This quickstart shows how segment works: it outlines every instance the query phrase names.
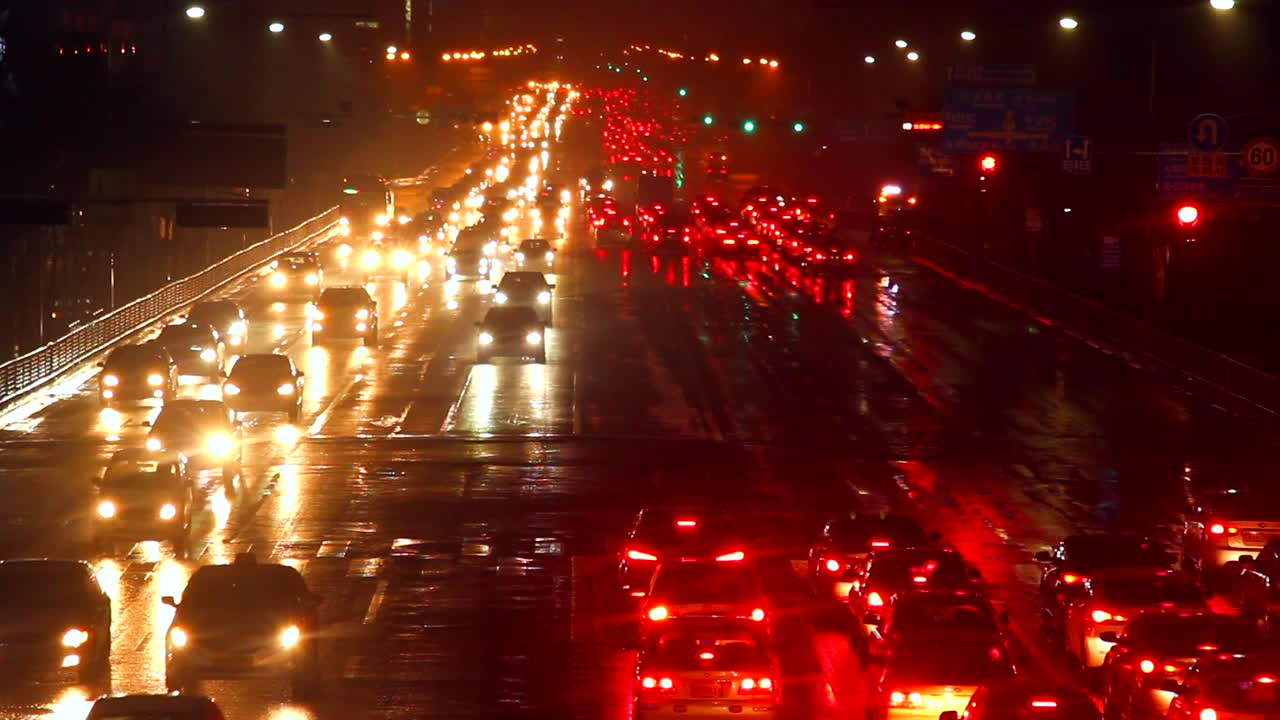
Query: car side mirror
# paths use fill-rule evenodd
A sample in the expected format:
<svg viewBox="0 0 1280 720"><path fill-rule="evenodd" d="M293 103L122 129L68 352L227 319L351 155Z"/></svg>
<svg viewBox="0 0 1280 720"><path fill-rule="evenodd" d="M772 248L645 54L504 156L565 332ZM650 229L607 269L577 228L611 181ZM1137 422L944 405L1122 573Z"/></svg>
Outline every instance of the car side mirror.
<svg viewBox="0 0 1280 720"><path fill-rule="evenodd" d="M104 360L96 363L96 367L101 368L105 368L105 364Z"/></svg>
<svg viewBox="0 0 1280 720"><path fill-rule="evenodd" d="M161 596L161 602L162 604L176 609L179 606L174 596Z"/></svg>
<svg viewBox="0 0 1280 720"><path fill-rule="evenodd" d="M959 715L958 711L954 710L943 711L939 716L939 720L959 720Z"/></svg>
<svg viewBox="0 0 1280 720"><path fill-rule="evenodd" d="M1115 631L1104 631L1098 635L1100 641L1112 644L1117 644L1119 641L1119 637Z"/></svg>
<svg viewBox="0 0 1280 720"><path fill-rule="evenodd" d="M1170 678L1165 678L1160 684L1160 690L1177 694L1182 692L1182 686L1176 679Z"/></svg>
<svg viewBox="0 0 1280 720"><path fill-rule="evenodd" d="M1047 551L1043 550L1035 553L1034 557L1035 561L1042 563L1048 563L1052 562L1053 558L1051 554Z"/></svg>

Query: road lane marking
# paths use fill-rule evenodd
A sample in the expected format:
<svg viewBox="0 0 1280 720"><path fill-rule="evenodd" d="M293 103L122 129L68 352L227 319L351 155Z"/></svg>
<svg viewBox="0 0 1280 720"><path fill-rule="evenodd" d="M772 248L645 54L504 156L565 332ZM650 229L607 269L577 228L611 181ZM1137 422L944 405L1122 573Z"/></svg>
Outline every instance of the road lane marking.
<svg viewBox="0 0 1280 720"><path fill-rule="evenodd" d="M363 624L371 624L376 621L377 616L385 598L385 595L390 581L386 579L381 579L378 582L363 619Z"/></svg>
<svg viewBox="0 0 1280 720"><path fill-rule="evenodd" d="M350 546L350 541L330 540L321 543L317 552L316 558L345 558Z"/></svg>
<svg viewBox="0 0 1280 720"><path fill-rule="evenodd" d="M457 397L450 407L438 433L445 434L452 432L457 425L457 417L464 398L471 383L473 374L468 370L467 378Z"/></svg>

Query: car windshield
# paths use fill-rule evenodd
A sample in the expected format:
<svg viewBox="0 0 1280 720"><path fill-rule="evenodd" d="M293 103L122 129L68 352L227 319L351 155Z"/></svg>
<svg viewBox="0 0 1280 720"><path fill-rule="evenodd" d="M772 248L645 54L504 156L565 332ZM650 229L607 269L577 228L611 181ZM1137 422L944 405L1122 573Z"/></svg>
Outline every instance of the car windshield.
<svg viewBox="0 0 1280 720"><path fill-rule="evenodd" d="M323 291L319 300L319 305L326 306L345 306L368 305L370 301L368 294L363 288L330 288Z"/></svg>
<svg viewBox="0 0 1280 720"><path fill-rule="evenodd" d="M1157 606L1168 603L1184 605L1203 603L1203 593L1195 581L1187 577L1165 575L1160 576L1129 578L1109 578L1102 582L1099 594L1103 601L1128 606Z"/></svg>
<svg viewBox="0 0 1280 720"><path fill-rule="evenodd" d="M754 635L742 630L735 631L719 630L712 627L702 630L694 629L655 633L649 637L643 649L645 665L654 665L665 669L684 670L727 671L767 668L769 664L767 656Z"/></svg>
<svg viewBox="0 0 1280 720"><path fill-rule="evenodd" d="M1270 493L1248 492L1236 492L1234 493L1223 493L1214 497L1211 504L1214 515L1221 519L1276 520L1280 520L1280 496Z"/></svg>
<svg viewBox="0 0 1280 720"><path fill-rule="evenodd" d="M89 598L89 582L84 568L77 563L63 562L9 562L0 564L0 607L8 609L49 607L56 608L68 608L85 606Z"/></svg>
<svg viewBox="0 0 1280 720"><path fill-rule="evenodd" d="M1061 689L1027 690L1020 688L1011 692L993 692L987 695L986 702L978 716L984 720L1100 720L1101 715L1092 700L1081 692Z"/></svg>
<svg viewBox="0 0 1280 720"><path fill-rule="evenodd" d="M1256 631L1255 625L1238 617L1210 614L1183 616L1159 614L1139 616L1125 628L1125 637L1135 645L1167 657L1192 657L1209 652L1250 652L1262 646L1262 639Z"/></svg>
<svg viewBox="0 0 1280 720"><path fill-rule="evenodd" d="M526 307L510 307L508 308L492 308L487 311L482 324L486 326L499 327L506 327L519 326L539 323L536 310Z"/></svg>
<svg viewBox="0 0 1280 720"><path fill-rule="evenodd" d="M539 273L507 273L499 285L499 290L508 294L529 293L548 289L548 284L543 276Z"/></svg>
<svg viewBox="0 0 1280 720"><path fill-rule="evenodd" d="M527 253L541 253L551 250L550 245L546 240L536 239L522 241L520 246L520 250Z"/></svg>
<svg viewBox="0 0 1280 720"><path fill-rule="evenodd" d="M900 646L891 657L885 673L893 682L904 683L960 685L970 685L979 684L1011 676L1012 669L1001 648L980 643L944 643L923 642L907 646Z"/></svg>
<svg viewBox="0 0 1280 720"><path fill-rule="evenodd" d="M248 355L240 357L233 367L231 377L274 377L287 376L292 374L291 366L287 357L273 354L267 355Z"/></svg>
<svg viewBox="0 0 1280 720"><path fill-rule="evenodd" d="M202 305L196 305L192 310L188 318L189 322L198 323L217 327L229 324L239 318L239 314L234 305L217 303Z"/></svg>
<svg viewBox="0 0 1280 720"><path fill-rule="evenodd" d="M751 602L757 599L758 592L749 571L740 564L710 563L675 563L663 565L658 571L653 588L653 597L675 604L718 603Z"/></svg>
<svg viewBox="0 0 1280 720"><path fill-rule="evenodd" d="M108 368L136 367L141 366L158 366L167 364L158 354L155 348L146 346L124 346L111 352L104 364Z"/></svg>
<svg viewBox="0 0 1280 720"><path fill-rule="evenodd" d="M163 329L158 339L163 343L208 343L213 341L210 331L203 325L170 325Z"/></svg>
<svg viewBox="0 0 1280 720"><path fill-rule="evenodd" d="M1218 677L1211 680L1207 687L1205 701L1222 712L1255 715L1265 715L1270 716L1280 714L1280 672L1271 671L1251 675Z"/></svg>
<svg viewBox="0 0 1280 720"><path fill-rule="evenodd" d="M187 610L227 613L243 609L256 610L291 610L300 606L305 589L301 578L294 569L278 565L262 565L254 567L214 566L203 568L194 575L183 593L182 604Z"/></svg>

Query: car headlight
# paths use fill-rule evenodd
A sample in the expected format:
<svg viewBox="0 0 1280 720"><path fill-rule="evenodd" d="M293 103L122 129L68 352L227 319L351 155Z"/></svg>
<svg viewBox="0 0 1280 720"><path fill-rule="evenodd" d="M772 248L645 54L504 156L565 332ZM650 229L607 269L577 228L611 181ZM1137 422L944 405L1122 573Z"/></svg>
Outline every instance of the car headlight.
<svg viewBox="0 0 1280 720"><path fill-rule="evenodd" d="M537 300L539 304L544 305L549 304L551 300L551 296L550 292L546 291L541 291L537 296Z"/></svg>
<svg viewBox="0 0 1280 720"><path fill-rule="evenodd" d="M224 396L234 396L240 394L240 388L234 384L229 382L224 384L222 391Z"/></svg>
<svg viewBox="0 0 1280 720"><path fill-rule="evenodd" d="M392 263L397 268L405 268L412 260L410 253L404 250L396 250L392 256Z"/></svg>
<svg viewBox="0 0 1280 720"><path fill-rule="evenodd" d="M274 287L283 287L286 283L287 279L284 273L280 272L274 272L270 278L270 284Z"/></svg>
<svg viewBox="0 0 1280 720"><path fill-rule="evenodd" d="M533 331L526 335L526 342L529 344L539 344L542 340L542 334L536 331Z"/></svg>
<svg viewBox="0 0 1280 720"><path fill-rule="evenodd" d="M247 324L243 321L234 321L229 329L229 335L244 335L247 331Z"/></svg>
<svg viewBox="0 0 1280 720"><path fill-rule="evenodd" d="M555 253L552 251L547 251L545 254L545 258L548 262L553 261L555 257Z"/></svg>
<svg viewBox="0 0 1280 720"><path fill-rule="evenodd" d="M317 320L321 320L325 318L325 313L312 305L309 309L309 314L312 319Z"/></svg>
<svg viewBox="0 0 1280 720"><path fill-rule="evenodd" d="M104 386L111 387L115 387L119 385L119 377L113 374L107 374L102 377L102 382Z"/></svg>
<svg viewBox="0 0 1280 720"><path fill-rule="evenodd" d="M182 627L172 627L168 634L170 646L174 648L183 648L188 645L189 639L187 632Z"/></svg>
<svg viewBox="0 0 1280 720"><path fill-rule="evenodd" d="M346 217L340 217L339 221L339 225L347 228L350 224L350 220Z"/></svg>
<svg viewBox="0 0 1280 720"><path fill-rule="evenodd" d="M379 253L375 250L370 249L363 254L361 260L362 266L368 269L375 269L380 263L381 259Z"/></svg>
<svg viewBox="0 0 1280 720"><path fill-rule="evenodd" d="M85 644L89 639L89 634L85 631L78 628L71 628L64 633L61 639L61 643L64 647L73 648L78 648Z"/></svg>
<svg viewBox="0 0 1280 720"><path fill-rule="evenodd" d="M147 383L152 387L159 387L164 383L165 379L163 375L157 373L153 373L147 376Z"/></svg>
<svg viewBox="0 0 1280 720"><path fill-rule="evenodd" d="M214 362L217 358L217 351L211 348L205 348L200 353L199 358L205 362Z"/></svg>
<svg viewBox="0 0 1280 720"><path fill-rule="evenodd" d="M301 635L300 630L296 625L290 625L282 630L279 637L279 641L282 648L287 649L291 649L295 647L299 644Z"/></svg>
<svg viewBox="0 0 1280 720"><path fill-rule="evenodd" d="M310 273L305 276L305 283L310 286L314 286L318 284L319 278L317 274L313 273Z"/></svg>
<svg viewBox="0 0 1280 720"><path fill-rule="evenodd" d="M106 519L112 518L117 514L117 509L113 501L107 500L103 500L98 505L96 510L99 517Z"/></svg>
<svg viewBox="0 0 1280 720"><path fill-rule="evenodd" d="M371 239L375 241L381 241L384 237L384 233L380 231L375 230L370 235Z"/></svg>
<svg viewBox="0 0 1280 720"><path fill-rule="evenodd" d="M146 449L153 452L160 451L163 446L162 442L157 437L148 437L144 444Z"/></svg>
<svg viewBox="0 0 1280 720"><path fill-rule="evenodd" d="M362 308L356 312L355 317L358 320L367 320L369 317L369 310L366 308Z"/></svg>
<svg viewBox="0 0 1280 720"><path fill-rule="evenodd" d="M505 293L501 292L497 292L494 297L495 303L499 304L503 304L508 301L508 297Z"/></svg>
<svg viewBox="0 0 1280 720"><path fill-rule="evenodd" d="M170 503L166 503L161 508L159 512L159 516L161 520L168 521L174 519L177 515L177 510L176 506Z"/></svg>
<svg viewBox="0 0 1280 720"><path fill-rule="evenodd" d="M323 329L323 324L319 323L320 322L316 322L311 324L311 329L313 332L322 331Z"/></svg>
<svg viewBox="0 0 1280 720"><path fill-rule="evenodd" d="M363 322L358 322L355 327L356 331L362 333L367 331L368 327L367 323Z"/></svg>
<svg viewBox="0 0 1280 720"><path fill-rule="evenodd" d="M493 343L494 339L490 333L486 332L481 332L478 337L479 344L484 345L488 345Z"/></svg>
<svg viewBox="0 0 1280 720"><path fill-rule="evenodd" d="M346 225L341 225L338 230L340 236L350 236L351 232L351 228Z"/></svg>
<svg viewBox="0 0 1280 720"><path fill-rule="evenodd" d="M384 226L389 223L390 219L387 215L383 214L377 214L375 217L375 224L379 226Z"/></svg>
<svg viewBox="0 0 1280 720"><path fill-rule="evenodd" d="M525 259L525 254L519 251L514 254L515 259L519 262L523 262Z"/></svg>
<svg viewBox="0 0 1280 720"><path fill-rule="evenodd" d="M231 453L233 445L230 437L222 434L217 434L208 438L206 442L206 447L210 453L217 457L225 457Z"/></svg>
<svg viewBox="0 0 1280 720"><path fill-rule="evenodd" d="M277 387L276 391L278 395L285 396L292 395L296 389L293 383L284 383Z"/></svg>
<svg viewBox="0 0 1280 720"><path fill-rule="evenodd" d="M340 244L336 250L336 254L338 258L344 260L350 256L352 249L350 245L344 242Z"/></svg>

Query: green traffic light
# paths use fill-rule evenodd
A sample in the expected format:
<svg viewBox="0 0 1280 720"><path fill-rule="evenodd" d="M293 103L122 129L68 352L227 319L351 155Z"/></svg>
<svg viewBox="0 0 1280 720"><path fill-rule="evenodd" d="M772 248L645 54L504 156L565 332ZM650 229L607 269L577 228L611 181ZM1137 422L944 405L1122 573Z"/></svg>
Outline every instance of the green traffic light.
<svg viewBox="0 0 1280 720"><path fill-rule="evenodd" d="M743 122L742 127L743 131L747 133L754 133L756 129L756 123L752 120L747 120Z"/></svg>
<svg viewBox="0 0 1280 720"><path fill-rule="evenodd" d="M688 95L688 90L685 88L679 88L677 92L677 93L680 97L684 97Z"/></svg>
<svg viewBox="0 0 1280 720"><path fill-rule="evenodd" d="M711 125L715 122L713 116L708 114L703 116L702 121L704 125Z"/></svg>
<svg viewBox="0 0 1280 720"><path fill-rule="evenodd" d="M804 123L800 121L797 121L792 124L792 131L798 134L805 131L806 127Z"/></svg>

